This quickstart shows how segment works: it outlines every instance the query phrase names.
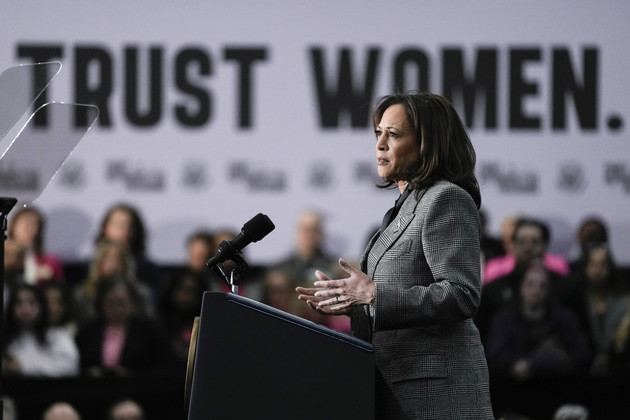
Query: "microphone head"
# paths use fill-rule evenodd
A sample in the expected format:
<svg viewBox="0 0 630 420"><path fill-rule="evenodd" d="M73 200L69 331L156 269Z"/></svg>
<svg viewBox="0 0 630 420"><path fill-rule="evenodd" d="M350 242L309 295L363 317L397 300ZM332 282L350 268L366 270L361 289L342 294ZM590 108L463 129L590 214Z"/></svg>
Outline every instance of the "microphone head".
<svg viewBox="0 0 630 420"><path fill-rule="evenodd" d="M253 242L257 242L263 238L268 234L275 229L275 226L268 216L260 213L244 224L242 231L243 235Z"/></svg>

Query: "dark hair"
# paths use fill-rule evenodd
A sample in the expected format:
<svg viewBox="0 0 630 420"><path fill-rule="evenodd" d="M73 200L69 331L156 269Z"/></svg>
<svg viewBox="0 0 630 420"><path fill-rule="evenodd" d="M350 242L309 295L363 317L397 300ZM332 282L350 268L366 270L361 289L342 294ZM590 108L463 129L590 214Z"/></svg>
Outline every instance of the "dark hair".
<svg viewBox="0 0 630 420"><path fill-rule="evenodd" d="M8 303L6 314L6 321L3 346L5 350L9 343L19 335L21 331L21 327L15 317L14 308L17 306L18 296L21 291L25 291L33 294L40 308L40 315L33 328L37 341L42 345L46 344L46 331L48 327L48 322L47 303L40 289L33 285L25 284L20 284L13 289Z"/></svg>
<svg viewBox="0 0 630 420"><path fill-rule="evenodd" d="M203 273L193 271L189 269L184 269L172 278L167 287L160 301L159 312L166 324L172 322L174 318L181 315L184 318L179 321L192 321L195 316L199 316L201 311L202 297L204 292L208 289L205 277ZM199 298L198 304L193 308L191 308L190 313L183 314L176 306L174 302L174 294L182 285L186 280L193 280L196 290L196 294Z"/></svg>
<svg viewBox="0 0 630 420"><path fill-rule="evenodd" d="M481 197L478 183L474 173L476 161L476 154L470 139L459 116L449 101L442 96L425 92L411 92L404 94L397 94L385 96L379 99L373 114L373 124L376 129L385 111L391 106L401 104L404 108L418 147L419 153L416 163L407 169L407 180L411 188L417 191L427 188L441 180L447 180L459 186L469 193L479 209L481 202ZM385 188L394 184L394 180L387 180L378 187Z"/></svg>
<svg viewBox="0 0 630 420"><path fill-rule="evenodd" d="M76 314L75 302L74 301L71 294L71 288L65 283L58 281L48 281L38 286L47 302L46 292L49 290L58 290L60 293L64 310L60 320L60 325L63 325L75 320ZM49 324L52 325L52 322L49 318Z"/></svg>
<svg viewBox="0 0 630 420"><path fill-rule="evenodd" d="M37 216L38 225L36 235L34 239L33 247L36 254L41 254L43 247L43 238L45 226L45 222L44 217L41 211L34 207L23 207L15 213L12 219L9 229L9 237L12 238L14 237L14 227L18 219L23 216L28 214L32 214Z"/></svg>
<svg viewBox="0 0 630 420"><path fill-rule="evenodd" d="M110 291L119 285L123 285L127 291L134 308L134 313L132 316L142 312L142 303L143 305L141 294L137 287L127 279L121 276L114 276L103 279L98 285L95 300L96 318L102 320L104 319L105 309L105 300Z"/></svg>
<svg viewBox="0 0 630 420"><path fill-rule="evenodd" d="M532 218L527 218L523 217L518 219L515 225L512 236L512 240L515 241L519 229L525 226L533 226L540 230L543 241L546 247L549 244L551 237L550 231L547 225L543 222L539 220Z"/></svg>
<svg viewBox="0 0 630 420"><path fill-rule="evenodd" d="M516 275L517 287L517 301L519 305L522 303L522 287L528 273L532 270L539 270L545 273L547 281L547 292L545 297L544 306L548 309L553 302L557 302L557 297L556 297L551 278L552 274L541 259L535 259L535 260L520 264L515 268L514 273Z"/></svg>
<svg viewBox="0 0 630 420"><path fill-rule="evenodd" d="M146 246L146 232L144 224L138 210L130 204L120 203L110 208L106 213L102 221L96 243L97 243L105 238L105 228L113 213L118 210L128 213L131 217L131 227L129 247L136 258L144 257Z"/></svg>
<svg viewBox="0 0 630 420"><path fill-rule="evenodd" d="M582 221L578 230L578 239L581 245L583 246L589 243L608 243L608 230L604 221L595 216L592 216Z"/></svg>
<svg viewBox="0 0 630 420"><path fill-rule="evenodd" d="M199 240L203 242L211 248L213 248L215 244L215 237L213 233L209 231L203 230L199 230L194 232L188 237L187 244L189 244L194 241Z"/></svg>
<svg viewBox="0 0 630 420"><path fill-rule="evenodd" d="M617 273L617 269L613 255L608 245L601 242L597 243L593 242L594 243L586 243L583 248L583 252L578 261L579 267L578 276L578 280L581 284L583 288L587 286L588 280L587 282L586 269L591 255L594 251L601 250L606 252L606 260L609 270L608 276L603 287L613 291L618 291L617 289L622 287L618 284Z"/></svg>

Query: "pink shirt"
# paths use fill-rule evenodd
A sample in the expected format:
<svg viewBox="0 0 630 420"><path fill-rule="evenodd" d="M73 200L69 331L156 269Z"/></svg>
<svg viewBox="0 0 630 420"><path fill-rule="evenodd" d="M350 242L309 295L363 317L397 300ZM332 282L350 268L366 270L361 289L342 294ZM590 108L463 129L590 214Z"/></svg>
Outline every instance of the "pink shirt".
<svg viewBox="0 0 630 420"><path fill-rule="evenodd" d="M507 255L493 258L487 261L484 267L482 279L482 284L488 284L497 278L510 273L514 270L516 262L515 257L511 254L505 254ZM546 253L543 257L543 263L547 269L555 273L565 276L569 274L569 267L568 263L564 257L560 255Z"/></svg>
<svg viewBox="0 0 630 420"><path fill-rule="evenodd" d="M122 352L126 339L126 332L124 328L112 327L106 327L104 332L102 352L102 361L103 367L110 368L115 368L120 366Z"/></svg>

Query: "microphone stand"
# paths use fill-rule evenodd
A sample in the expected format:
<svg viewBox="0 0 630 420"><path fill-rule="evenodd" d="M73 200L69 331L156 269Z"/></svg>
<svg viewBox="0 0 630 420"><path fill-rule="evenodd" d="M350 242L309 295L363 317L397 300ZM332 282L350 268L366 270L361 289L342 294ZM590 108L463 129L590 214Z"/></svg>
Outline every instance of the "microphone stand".
<svg viewBox="0 0 630 420"><path fill-rule="evenodd" d="M240 277L243 272L248 270L249 266L240 254L236 253L231 259L232 261L236 263L236 267L231 270L229 278L223 263L219 263L212 266L213 270L222 278L227 282L230 287L232 293L238 294L238 290L240 282Z"/></svg>

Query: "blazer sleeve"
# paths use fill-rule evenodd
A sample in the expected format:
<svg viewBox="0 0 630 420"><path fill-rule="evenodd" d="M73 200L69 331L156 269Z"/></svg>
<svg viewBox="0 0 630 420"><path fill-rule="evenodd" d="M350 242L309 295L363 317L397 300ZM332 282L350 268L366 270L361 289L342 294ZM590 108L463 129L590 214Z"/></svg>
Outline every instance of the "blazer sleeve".
<svg viewBox="0 0 630 420"><path fill-rule="evenodd" d="M411 239L412 245L406 254L393 259L382 268L387 279L376 283L376 296L373 309L373 326L375 331L459 322L473 317L479 304L481 291L480 268L480 228L478 211L472 198L462 189L452 184L431 187L420 201L416 209L416 215L405 236L405 240Z"/></svg>

